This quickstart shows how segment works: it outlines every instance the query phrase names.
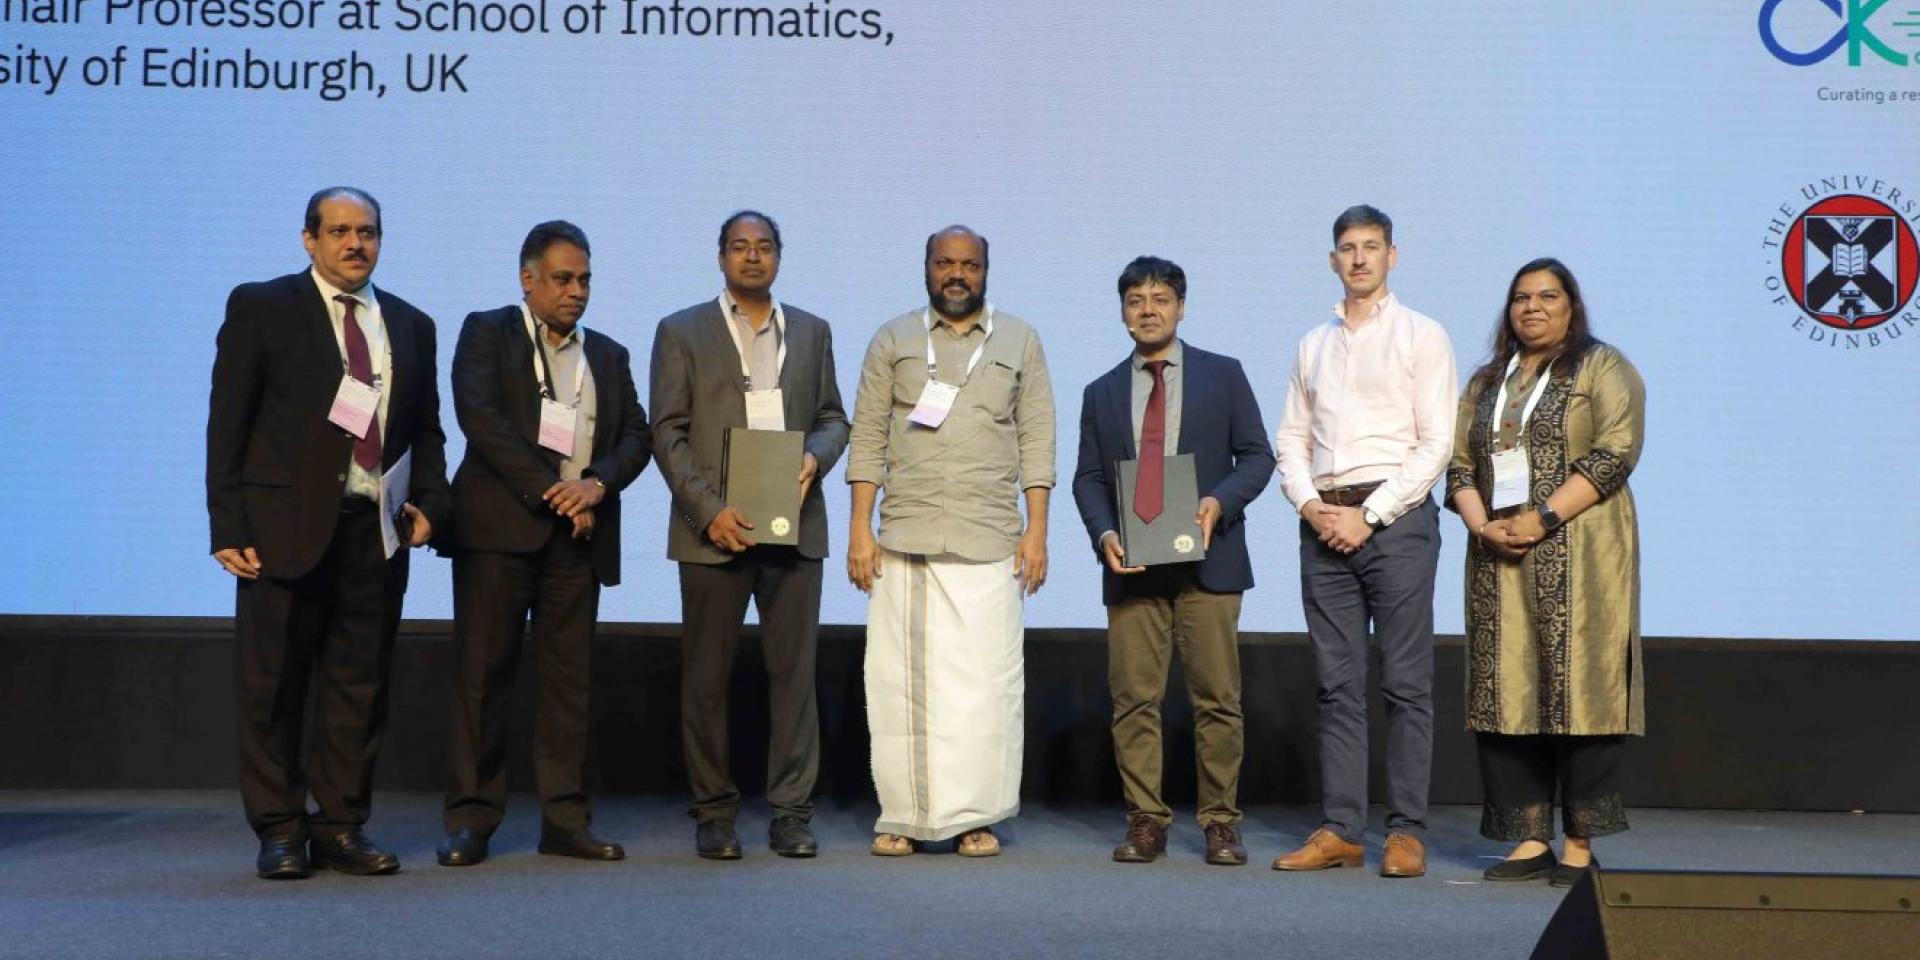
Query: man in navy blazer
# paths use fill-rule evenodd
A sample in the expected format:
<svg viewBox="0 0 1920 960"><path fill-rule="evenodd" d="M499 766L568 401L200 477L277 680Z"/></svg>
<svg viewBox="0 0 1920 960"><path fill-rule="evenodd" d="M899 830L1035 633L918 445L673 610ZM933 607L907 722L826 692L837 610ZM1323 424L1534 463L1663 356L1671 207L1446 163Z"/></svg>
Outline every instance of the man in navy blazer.
<svg viewBox="0 0 1920 960"><path fill-rule="evenodd" d="M1184 311L1186 276L1178 264L1144 255L1131 262L1118 279L1123 321L1136 346L1128 359L1087 386L1083 395L1079 456L1072 489L1097 560L1103 564L1103 598L1109 617L1109 669L1115 751L1129 815L1126 839L1112 853L1117 862L1151 862L1164 853L1172 813L1161 797L1162 734L1160 714L1172 651L1180 655L1193 707L1199 774L1199 820L1206 834L1208 863L1240 866L1247 861L1238 830L1237 788L1244 747L1237 632L1242 593L1254 585L1245 540L1245 509L1269 483L1275 462L1253 393L1239 361L1188 346L1176 336ZM1200 499L1195 519L1202 529L1204 560L1151 567L1125 567L1118 534L1117 464L1157 445L1166 455L1192 454Z"/></svg>

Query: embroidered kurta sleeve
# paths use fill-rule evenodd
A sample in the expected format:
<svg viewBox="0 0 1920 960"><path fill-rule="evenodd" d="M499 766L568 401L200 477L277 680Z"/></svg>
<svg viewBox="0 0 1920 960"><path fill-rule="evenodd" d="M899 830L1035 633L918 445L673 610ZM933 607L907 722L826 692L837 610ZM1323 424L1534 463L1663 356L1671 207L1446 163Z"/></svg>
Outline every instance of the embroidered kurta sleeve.
<svg viewBox="0 0 1920 960"><path fill-rule="evenodd" d="M1591 450L1569 463L1569 468L1586 476L1604 498L1613 494L1623 487L1639 457L1644 440L1645 398L1644 384L1636 369L1616 350L1602 347L1591 360L1593 367L1589 389L1594 432Z"/></svg>

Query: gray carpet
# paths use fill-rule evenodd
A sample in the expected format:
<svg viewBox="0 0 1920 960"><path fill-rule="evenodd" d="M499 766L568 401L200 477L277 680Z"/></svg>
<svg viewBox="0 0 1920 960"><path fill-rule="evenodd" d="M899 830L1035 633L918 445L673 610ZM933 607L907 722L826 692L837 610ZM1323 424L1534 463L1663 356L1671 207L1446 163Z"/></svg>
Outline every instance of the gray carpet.
<svg viewBox="0 0 1920 960"><path fill-rule="evenodd" d="M873 809L822 809L814 821L824 852L812 861L783 860L764 851L765 812L756 809L740 823L747 859L727 864L698 860L691 853L692 822L668 799L622 797L599 802L596 829L628 846L629 859L615 864L584 863L534 854L538 819L533 798L516 796L489 863L460 871L436 866L437 797L382 795L370 832L405 863L395 878L359 878L323 873L307 881L268 883L252 878L253 842L240 817L237 795L208 792L0 792L0 958L297 957L757 957L1110 957L1525 958L1560 898L1543 883L1489 884L1478 875L1502 847L1477 837L1478 808L1435 808L1430 876L1418 881L1377 878L1377 846L1369 851L1369 869L1302 875L1273 873L1266 865L1315 826L1314 811L1291 807L1250 809L1244 834L1254 863L1241 869L1205 866L1199 830L1188 820L1176 825L1170 858L1153 865L1118 865L1106 859L1124 824L1116 808L1032 807L1001 831L1007 852L996 860L972 861L939 851L890 861L866 854ZM1870 873L1912 873L1911 853L1920 849L1920 816L1635 810L1632 831L1597 846L1607 867Z"/></svg>

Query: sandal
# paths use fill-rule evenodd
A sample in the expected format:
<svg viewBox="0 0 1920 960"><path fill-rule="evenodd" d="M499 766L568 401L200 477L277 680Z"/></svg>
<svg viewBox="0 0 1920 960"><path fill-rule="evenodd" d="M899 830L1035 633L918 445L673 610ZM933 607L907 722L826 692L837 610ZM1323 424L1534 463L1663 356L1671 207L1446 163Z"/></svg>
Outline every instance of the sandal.
<svg viewBox="0 0 1920 960"><path fill-rule="evenodd" d="M883 834L876 835L870 847L870 853L875 856L886 857L901 857L913 854L916 849L914 842L909 838L893 834Z"/></svg>
<svg viewBox="0 0 1920 960"><path fill-rule="evenodd" d="M998 839L989 827L982 827L962 834L956 845L956 853L962 857L981 858L998 856L1001 851Z"/></svg>

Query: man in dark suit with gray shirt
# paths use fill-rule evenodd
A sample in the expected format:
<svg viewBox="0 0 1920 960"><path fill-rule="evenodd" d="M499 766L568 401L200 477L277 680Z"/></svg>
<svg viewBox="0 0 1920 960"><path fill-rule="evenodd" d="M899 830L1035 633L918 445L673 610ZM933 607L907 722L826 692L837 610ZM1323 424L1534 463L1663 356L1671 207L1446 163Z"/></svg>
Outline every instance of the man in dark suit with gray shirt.
<svg viewBox="0 0 1920 960"><path fill-rule="evenodd" d="M741 796L730 775L727 752L727 691L735 646L749 598L759 611L770 690L771 728L766 791L775 816L769 828L769 847L784 857L812 857L818 848L808 825L820 751L815 674L822 560L827 554L826 510L817 479L831 470L847 444L848 427L835 376L830 327L824 320L772 297L783 249L778 225L764 213L748 210L733 214L720 227L718 261L726 285L719 297L671 314L658 324L649 382L656 456L673 498L668 553L679 564L683 611L683 735L700 857L731 860L742 856L734 825ZM730 427L804 432L802 460L792 466L802 494L797 546L758 545L753 524L725 500L723 458Z"/></svg>
<svg viewBox="0 0 1920 960"><path fill-rule="evenodd" d="M627 348L580 323L589 301L591 270L589 241L577 225L554 220L533 227L519 250L523 302L468 315L456 347L452 377L455 409L468 446L453 482L454 524L441 546L453 555L455 641L459 662L450 740L450 781L442 817L449 837L437 853L444 866L471 866L487 858L489 839L504 815L509 700L529 619L540 676L534 771L543 806L540 853L603 861L623 858L622 846L594 835L583 783L589 736L589 659L601 588L620 582L620 493L642 473L650 454L649 428L632 379Z"/></svg>

